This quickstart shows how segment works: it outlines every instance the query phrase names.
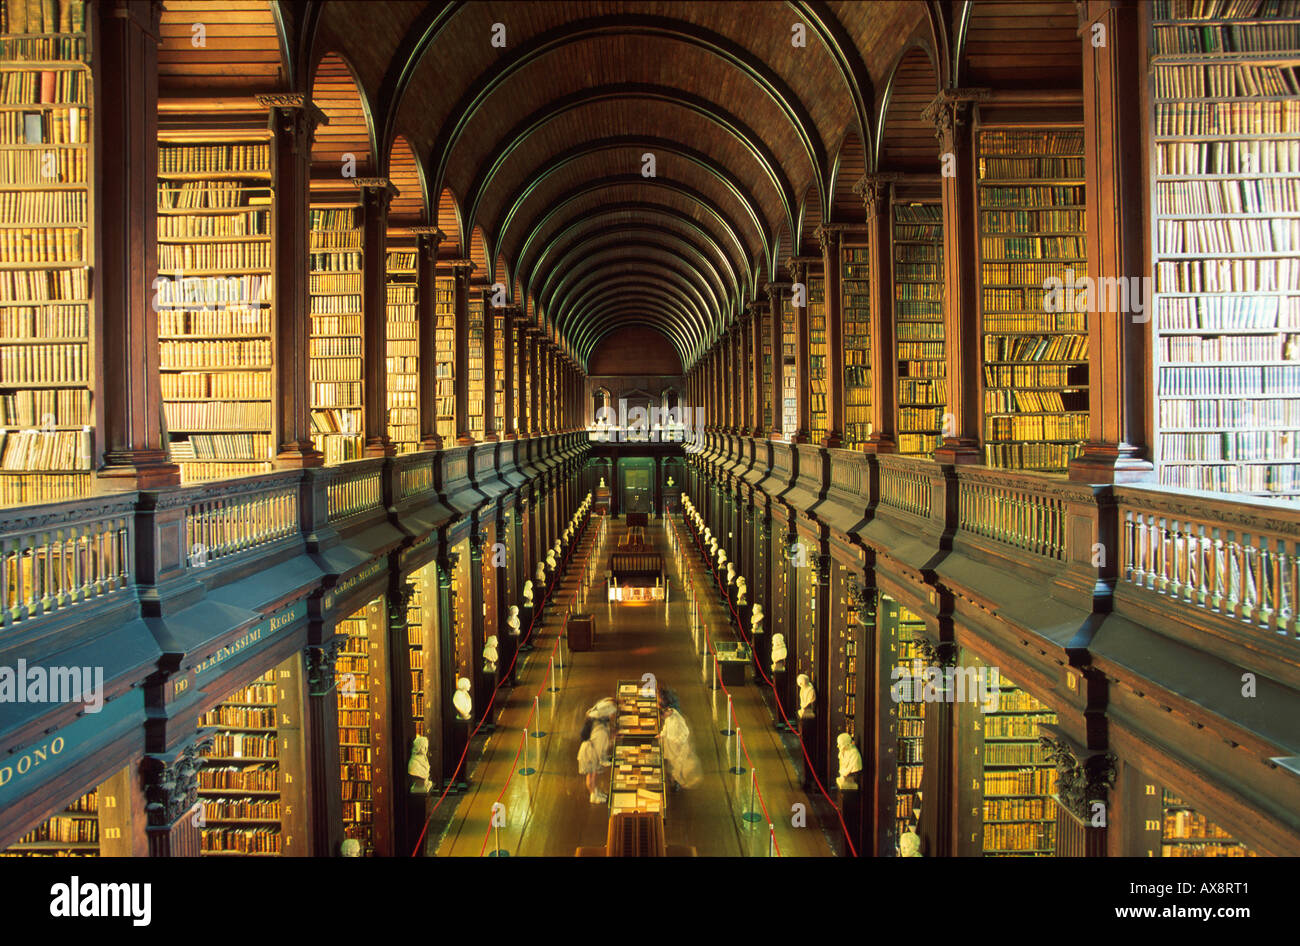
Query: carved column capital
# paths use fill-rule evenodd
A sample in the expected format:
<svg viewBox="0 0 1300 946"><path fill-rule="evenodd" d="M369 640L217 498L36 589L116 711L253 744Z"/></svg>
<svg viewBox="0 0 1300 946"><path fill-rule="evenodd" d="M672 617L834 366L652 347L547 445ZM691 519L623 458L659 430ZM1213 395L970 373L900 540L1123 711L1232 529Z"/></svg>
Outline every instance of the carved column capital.
<svg viewBox="0 0 1300 946"><path fill-rule="evenodd" d="M143 764L146 786L146 814L149 826L169 828L198 804L197 774L202 764L201 751L212 744L213 738L211 734L197 738L180 750L179 754L174 756L155 754L146 755Z"/></svg>
<svg viewBox="0 0 1300 946"><path fill-rule="evenodd" d="M268 108L270 128L273 134L289 137L292 152L302 155L309 154L317 127L330 123L323 111L301 94L293 93L275 93L256 96L258 103Z"/></svg>
<svg viewBox="0 0 1300 946"><path fill-rule="evenodd" d="M917 635L914 639L914 644L925 665L943 668L947 668L956 666L957 648L952 642L944 641L936 642L923 635Z"/></svg>
<svg viewBox="0 0 1300 946"><path fill-rule="evenodd" d="M852 187L853 193L862 199L867 219L870 220L887 209L890 197L891 187L902 176L896 173L869 173L863 175Z"/></svg>
<svg viewBox="0 0 1300 946"><path fill-rule="evenodd" d="M842 238L844 227L840 225L830 224L822 224L814 231L824 256L828 251L838 251Z"/></svg>
<svg viewBox="0 0 1300 946"><path fill-rule="evenodd" d="M438 246L446 239L446 234L435 226L417 226L409 228L416 237L418 251L423 254L429 262L436 262Z"/></svg>
<svg viewBox="0 0 1300 946"><path fill-rule="evenodd" d="M335 684L335 667L338 656L345 642L344 635L336 635L318 645L309 645L306 649L308 687L310 695L321 696L329 693Z"/></svg>
<svg viewBox="0 0 1300 946"><path fill-rule="evenodd" d="M1058 734L1039 735L1039 741L1047 760L1055 765L1057 773L1056 791L1059 803L1086 825L1091 819L1090 803L1099 801L1105 804L1117 778L1117 758L1111 752L1089 752Z"/></svg>
<svg viewBox="0 0 1300 946"><path fill-rule="evenodd" d="M946 147L959 128L969 122L972 105L988 100L990 90L983 88L972 88L968 89L942 89L922 112L922 119L935 128L936 138L941 142L941 146Z"/></svg>

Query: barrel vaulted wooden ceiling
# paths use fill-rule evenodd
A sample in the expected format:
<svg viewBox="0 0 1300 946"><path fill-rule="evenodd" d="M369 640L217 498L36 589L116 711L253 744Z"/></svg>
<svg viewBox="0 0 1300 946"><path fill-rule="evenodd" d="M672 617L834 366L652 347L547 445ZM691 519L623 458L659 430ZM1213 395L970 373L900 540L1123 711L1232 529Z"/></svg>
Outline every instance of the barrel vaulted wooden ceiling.
<svg viewBox="0 0 1300 946"><path fill-rule="evenodd" d="M162 28L160 91L167 98L289 91L308 93L329 119L313 145L313 179L327 192L350 155L356 176L390 176L402 192L390 211L393 227L435 224L447 234L439 257L475 259L475 279L506 284L509 295L583 363L600 339L626 325L645 325L665 335L689 366L768 281L781 281L789 256L817 252L818 225L862 223L864 212L851 187L868 170L938 171L934 132L921 121L921 110L943 86L1015 83L1078 88L1076 6L1070 2L537 2L166 0ZM654 155L654 176L646 176L645 155ZM193 42L201 21L206 44Z"/></svg>

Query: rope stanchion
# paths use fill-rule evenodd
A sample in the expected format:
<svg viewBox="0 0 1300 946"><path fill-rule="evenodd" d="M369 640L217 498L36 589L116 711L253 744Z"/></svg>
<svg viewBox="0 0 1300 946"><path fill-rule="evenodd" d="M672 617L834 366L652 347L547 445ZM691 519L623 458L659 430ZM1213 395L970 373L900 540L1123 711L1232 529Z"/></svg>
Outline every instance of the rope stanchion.
<svg viewBox="0 0 1300 946"><path fill-rule="evenodd" d="M519 774L527 777L532 775L537 771L533 767L529 766L526 754L525 752L524 762L524 766L518 770ZM526 744L528 738L529 730L526 725L523 729L523 740Z"/></svg>

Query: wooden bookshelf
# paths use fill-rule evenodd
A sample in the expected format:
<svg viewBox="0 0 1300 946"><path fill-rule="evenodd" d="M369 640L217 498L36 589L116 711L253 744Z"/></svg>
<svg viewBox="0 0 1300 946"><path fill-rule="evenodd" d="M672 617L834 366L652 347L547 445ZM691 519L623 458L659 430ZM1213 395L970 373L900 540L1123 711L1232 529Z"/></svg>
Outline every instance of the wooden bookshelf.
<svg viewBox="0 0 1300 946"><path fill-rule="evenodd" d="M398 454L417 452L420 448L419 383L420 378L418 361L419 341L416 252L414 247L390 242L387 254L386 321L387 353L386 357L388 432Z"/></svg>
<svg viewBox="0 0 1300 946"><path fill-rule="evenodd" d="M857 716L860 674L859 669L859 642L863 638L862 621L870 616L863 614L849 589L850 573L851 569L837 562L833 566L835 601L837 609L830 622L830 651L832 661L830 687L830 697L827 702L829 718L827 729L833 739L843 731L857 739Z"/></svg>
<svg viewBox="0 0 1300 946"><path fill-rule="evenodd" d="M843 384L844 410L844 447L850 449L859 447L868 441L872 433L871 326L870 273L869 246L845 243L841 248L841 304L844 369Z"/></svg>
<svg viewBox="0 0 1300 946"><path fill-rule="evenodd" d="M0 196L0 506L40 503L87 496L91 489L94 371L91 284L95 236L91 223L93 146L91 137L92 77L87 53L83 3L66 1L60 4L5 4L0 29Z"/></svg>
<svg viewBox="0 0 1300 946"><path fill-rule="evenodd" d="M1300 499L1300 271L1295 258L1300 251L1300 105L1295 68L1300 67L1300 4L1171 4L1165 0L1154 5L1150 68L1153 115L1151 221L1155 278L1154 331L1156 458L1161 483L1172 486Z"/></svg>
<svg viewBox="0 0 1300 946"><path fill-rule="evenodd" d="M100 857L99 789L93 789L71 803L61 812L50 818L25 835L17 842L0 852L0 857Z"/></svg>
<svg viewBox="0 0 1300 946"><path fill-rule="evenodd" d="M828 353L827 318L824 275L810 273L807 278L808 298L809 345L808 361L810 402L810 443L821 444L828 432L827 393Z"/></svg>
<svg viewBox="0 0 1300 946"><path fill-rule="evenodd" d="M1162 790L1162 807L1163 811L1161 857L1255 857L1255 853L1224 829L1168 791Z"/></svg>
<svg viewBox="0 0 1300 946"><path fill-rule="evenodd" d="M156 297L160 379L170 458L179 465L184 483L266 473L272 471L274 394L272 249L274 176L265 130L251 130L245 140L222 139L221 143L171 142L166 133L160 134L158 185L158 277Z"/></svg>
<svg viewBox="0 0 1300 946"><path fill-rule="evenodd" d="M782 342L780 382L782 397L781 431L785 439L790 439L798 429L798 384L796 355L797 333L797 312L793 302L793 292L785 292L782 299L782 315L781 336Z"/></svg>
<svg viewBox="0 0 1300 946"><path fill-rule="evenodd" d="M455 281L452 276L435 278L436 356L436 390L437 432L445 446L456 443L455 392Z"/></svg>
<svg viewBox="0 0 1300 946"><path fill-rule="evenodd" d="M504 435L509 429L509 424L505 414L505 401L504 384L507 353L505 349L506 345L504 309L499 307L492 310L493 341L493 366L495 382L493 396L493 407L494 429L498 436Z"/></svg>
<svg viewBox="0 0 1300 946"><path fill-rule="evenodd" d="M475 289L470 292L467 306L468 360L467 366L468 404L468 423L470 436L476 441L483 441L485 433L485 366L484 362L486 321L483 290Z"/></svg>
<svg viewBox="0 0 1300 946"><path fill-rule="evenodd" d="M1083 133L1077 124L1052 127L983 128L977 133L980 266L983 345L985 464L998 467L1063 472L1089 436L1087 301L1071 290L1087 276L1085 223ZM1054 294L1048 291L1049 280L1059 280L1063 288Z"/></svg>
<svg viewBox="0 0 1300 946"><path fill-rule="evenodd" d="M997 712L984 711L980 754L983 773L983 856L1051 856L1055 853L1056 804L1052 797L1056 789L1056 769L1046 758L1038 740L1039 724L1056 724L1056 713L1000 675Z"/></svg>
<svg viewBox="0 0 1300 946"><path fill-rule="evenodd" d="M205 856L249 855L266 856L283 854L282 825L284 806L280 793L284 780L279 758L277 682L273 668L200 717L200 728L214 728L211 745L202 750L203 763L198 776L202 812L200 851Z"/></svg>
<svg viewBox="0 0 1300 946"><path fill-rule="evenodd" d="M763 424L762 432L765 437L773 430L774 421L772 407L773 377L772 320L770 305L763 305L759 319L762 357L763 398L761 407Z"/></svg>
<svg viewBox="0 0 1300 946"><path fill-rule="evenodd" d="M942 208L937 202L910 202L892 204L893 225L894 307L898 386L898 452L903 455L932 457L942 431L943 415L947 403L943 297L943 235Z"/></svg>
<svg viewBox="0 0 1300 946"><path fill-rule="evenodd" d="M923 635L924 622L907 608L891 602L889 626L895 637L894 667L897 671L896 682L910 683L898 691L912 699L895 701L898 728L895 741L897 770L895 782L895 845L910 825L914 830L918 824L921 801L920 795L924 768L924 745L923 730L926 704L922 698L924 682L924 659L916 641Z"/></svg>
<svg viewBox="0 0 1300 946"><path fill-rule="evenodd" d="M313 201L310 212L310 305L312 328L309 344L313 442L329 465L361 457L364 445L363 360L364 347L362 297L363 233L360 202L354 197L340 198L336 201Z"/></svg>
<svg viewBox="0 0 1300 946"><path fill-rule="evenodd" d="M360 841L363 857L385 853L386 800L379 789L383 786L387 754L386 719L385 601L382 596L371 601L340 622L337 629L348 636L335 665L338 719L340 776L343 808L344 838Z"/></svg>
<svg viewBox="0 0 1300 946"><path fill-rule="evenodd" d="M410 676L410 712L414 725L414 736L427 735L425 721L426 716L425 703L425 619L424 582L413 577L407 580L408 593L407 618L408 659Z"/></svg>
<svg viewBox="0 0 1300 946"><path fill-rule="evenodd" d="M473 633L473 617L470 604L473 599L471 560L468 540L459 544L456 563L452 569L453 593L452 603L453 657L456 679L463 677L472 681L476 679L474 669L478 656L475 652ZM475 706L479 706L483 695L471 693Z"/></svg>

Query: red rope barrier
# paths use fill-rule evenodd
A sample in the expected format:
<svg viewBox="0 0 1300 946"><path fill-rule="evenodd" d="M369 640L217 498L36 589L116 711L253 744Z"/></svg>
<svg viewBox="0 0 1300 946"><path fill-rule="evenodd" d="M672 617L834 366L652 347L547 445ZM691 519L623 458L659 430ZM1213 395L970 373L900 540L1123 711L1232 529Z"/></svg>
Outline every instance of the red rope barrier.
<svg viewBox="0 0 1300 946"><path fill-rule="evenodd" d="M419 856L426 835L434 815L454 784L465 761L469 748L484 722L489 721L491 709L502 685L502 679L507 679L511 677L522 646L530 640L538 619L559 577L559 569L557 569L540 607L534 609L527 632L516 647L506 674L498 677L498 681L486 705L484 713L467 740L457 764L440 795L427 816L411 856L415 857ZM583 534L590 519L590 512L583 524Z"/></svg>

